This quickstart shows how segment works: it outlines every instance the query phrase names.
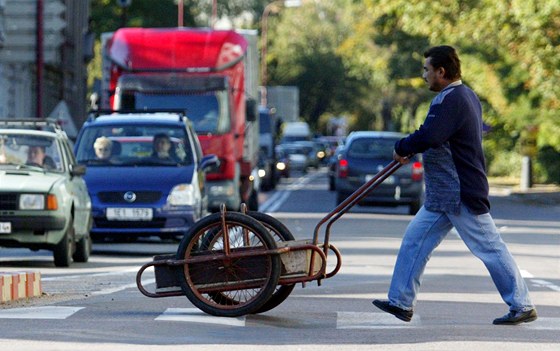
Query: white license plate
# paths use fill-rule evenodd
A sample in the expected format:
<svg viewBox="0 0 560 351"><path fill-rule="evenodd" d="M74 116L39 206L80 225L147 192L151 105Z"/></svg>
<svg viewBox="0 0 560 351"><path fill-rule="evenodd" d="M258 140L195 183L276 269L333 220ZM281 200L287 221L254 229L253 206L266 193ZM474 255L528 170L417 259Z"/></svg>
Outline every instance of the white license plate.
<svg viewBox="0 0 560 351"><path fill-rule="evenodd" d="M395 178L394 176L390 176L382 182L384 183L382 184L395 184ZM375 175L366 175L365 178L365 182L367 182L372 179Z"/></svg>
<svg viewBox="0 0 560 351"><path fill-rule="evenodd" d="M107 208L106 215L108 220L112 220L133 221L133 220L148 221L152 220L153 216L153 212L152 208Z"/></svg>
<svg viewBox="0 0 560 351"><path fill-rule="evenodd" d="M3 234L7 234L11 233L11 222L0 222L0 233Z"/></svg>

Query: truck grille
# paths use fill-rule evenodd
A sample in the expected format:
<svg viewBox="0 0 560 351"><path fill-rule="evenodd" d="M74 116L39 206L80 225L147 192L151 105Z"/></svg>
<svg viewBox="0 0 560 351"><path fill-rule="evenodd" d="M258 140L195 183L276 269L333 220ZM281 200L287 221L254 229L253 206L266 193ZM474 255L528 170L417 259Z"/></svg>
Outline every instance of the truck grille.
<svg viewBox="0 0 560 351"><path fill-rule="evenodd" d="M163 193L156 191L140 191L138 192L133 192L136 194L136 198L133 202L137 204L140 203L148 204L151 203L157 203L161 197ZM104 203L121 204L128 204L128 201L124 200L124 196L125 192L99 192L98 195L99 200Z"/></svg>
<svg viewBox="0 0 560 351"><path fill-rule="evenodd" d="M17 210L18 193L0 193L0 210Z"/></svg>

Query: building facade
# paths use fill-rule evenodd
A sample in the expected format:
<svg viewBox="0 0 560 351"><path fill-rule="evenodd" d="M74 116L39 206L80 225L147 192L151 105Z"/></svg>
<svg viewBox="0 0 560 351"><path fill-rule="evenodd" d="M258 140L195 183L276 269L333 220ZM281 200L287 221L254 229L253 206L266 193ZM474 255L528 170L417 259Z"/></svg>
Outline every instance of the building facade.
<svg viewBox="0 0 560 351"><path fill-rule="evenodd" d="M88 106L87 91L87 63L93 56L93 35L89 27L89 0L0 0L0 82L0 118L51 117L62 119L64 126L71 138L85 119Z"/></svg>

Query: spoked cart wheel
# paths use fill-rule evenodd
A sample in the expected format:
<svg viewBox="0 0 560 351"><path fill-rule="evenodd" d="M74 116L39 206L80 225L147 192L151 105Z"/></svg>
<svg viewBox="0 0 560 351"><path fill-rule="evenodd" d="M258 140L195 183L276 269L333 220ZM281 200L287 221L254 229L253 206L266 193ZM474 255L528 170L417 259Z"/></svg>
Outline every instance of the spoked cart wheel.
<svg viewBox="0 0 560 351"><path fill-rule="evenodd" d="M275 218L271 216L261 212L250 211L247 214L260 222L270 233L276 242L295 240L293 235L285 225ZM296 284L288 284L286 285L278 285L272 295L264 305L254 313L263 313L276 307L280 304L290 295Z"/></svg>
<svg viewBox="0 0 560 351"><path fill-rule="evenodd" d="M281 272L280 255L270 252L276 249L275 241L267 229L258 221L246 215L235 212L225 212L211 214L197 222L187 233L181 241L177 253L177 259L188 261L183 264L179 279L183 292L196 307L209 314L219 316L234 317L253 313L265 305L275 291Z"/></svg>
<svg viewBox="0 0 560 351"><path fill-rule="evenodd" d="M284 224L275 218L264 213L253 211L246 212L246 214L260 222L264 226L275 241L278 242L294 240L294 237ZM278 285L275 289L272 295L264 305L253 312L254 313L262 313L270 310L274 308L284 301L290 294L293 290L296 284L289 284L285 285ZM235 300L238 298L239 291L231 292L210 293L209 296L216 302L220 304L234 304L239 303ZM215 234L209 234L207 242L203 245L212 246L215 239Z"/></svg>

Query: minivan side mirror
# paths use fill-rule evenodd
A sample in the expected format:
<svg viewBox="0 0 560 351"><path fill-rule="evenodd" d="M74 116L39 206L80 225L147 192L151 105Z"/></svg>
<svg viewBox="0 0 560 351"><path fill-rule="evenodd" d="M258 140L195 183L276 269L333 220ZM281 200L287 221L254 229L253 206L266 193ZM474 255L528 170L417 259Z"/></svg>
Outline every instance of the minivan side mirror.
<svg viewBox="0 0 560 351"><path fill-rule="evenodd" d="M199 166L201 170L205 171L211 168L216 167L216 168L219 166L220 162L218 158L215 154L208 154L210 155L205 155L201 160Z"/></svg>
<svg viewBox="0 0 560 351"><path fill-rule="evenodd" d="M82 176L86 174L86 166L84 165L77 164L73 165L69 165L70 174L73 176Z"/></svg>

